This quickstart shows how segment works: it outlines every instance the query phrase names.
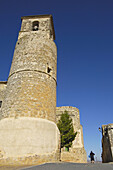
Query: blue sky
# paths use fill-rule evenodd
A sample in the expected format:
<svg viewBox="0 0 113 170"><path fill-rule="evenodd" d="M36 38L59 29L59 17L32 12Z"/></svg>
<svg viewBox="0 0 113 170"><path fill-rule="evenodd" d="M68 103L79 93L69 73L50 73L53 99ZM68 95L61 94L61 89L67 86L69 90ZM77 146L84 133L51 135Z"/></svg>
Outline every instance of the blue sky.
<svg viewBox="0 0 113 170"><path fill-rule="evenodd" d="M97 128L103 124L113 123L113 0L64 0L42 0L44 1L36 0L12 0L8 1L4 0L0 0L0 22L1 20L0 29L0 81L7 80L11 64L11 62L15 45L17 39L21 24L21 16L33 15L48 14L52 14L53 16L55 29L56 39L55 41L57 45L58 49L57 82L57 106L67 105L76 107L80 109L81 124L83 125L85 149L87 150L87 156L92 149L95 153L97 158L100 159L101 145L101 134Z"/></svg>

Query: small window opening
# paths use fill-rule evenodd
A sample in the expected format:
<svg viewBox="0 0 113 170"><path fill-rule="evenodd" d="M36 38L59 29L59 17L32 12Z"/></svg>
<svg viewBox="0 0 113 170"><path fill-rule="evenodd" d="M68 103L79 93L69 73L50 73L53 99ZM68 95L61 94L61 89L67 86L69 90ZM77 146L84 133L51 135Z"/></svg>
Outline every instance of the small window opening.
<svg viewBox="0 0 113 170"><path fill-rule="evenodd" d="M50 73L52 69L48 67L47 69L47 73Z"/></svg>
<svg viewBox="0 0 113 170"><path fill-rule="evenodd" d="M38 31L39 27L39 22L38 21L34 21L33 23L32 30L34 31Z"/></svg>
<svg viewBox="0 0 113 170"><path fill-rule="evenodd" d="M2 102L1 100L0 103L0 107L1 109Z"/></svg>

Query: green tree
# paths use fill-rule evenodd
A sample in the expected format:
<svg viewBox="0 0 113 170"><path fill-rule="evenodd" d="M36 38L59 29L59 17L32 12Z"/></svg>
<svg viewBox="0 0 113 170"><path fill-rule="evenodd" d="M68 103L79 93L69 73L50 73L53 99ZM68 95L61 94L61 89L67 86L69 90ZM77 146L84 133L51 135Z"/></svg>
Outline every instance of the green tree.
<svg viewBox="0 0 113 170"><path fill-rule="evenodd" d="M60 131L61 137L61 148L66 147L69 151L69 147L71 147L73 139L74 140L75 139L77 132L75 134L74 130L72 120L67 111L66 111L61 115L60 120L59 120L57 125Z"/></svg>

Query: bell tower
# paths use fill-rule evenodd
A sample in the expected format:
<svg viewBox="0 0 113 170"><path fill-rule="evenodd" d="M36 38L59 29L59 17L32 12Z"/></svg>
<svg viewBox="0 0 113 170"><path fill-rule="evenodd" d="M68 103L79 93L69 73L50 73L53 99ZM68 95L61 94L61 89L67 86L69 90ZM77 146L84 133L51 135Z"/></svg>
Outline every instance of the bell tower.
<svg viewBox="0 0 113 170"><path fill-rule="evenodd" d="M35 164L39 162L58 161L59 159L59 146L60 134L58 129L56 125L56 76L57 54L57 49L55 43L54 44L55 36L52 15L39 15L37 16L26 16L21 18L22 22L21 27L15 49L10 72L8 79L5 97L3 101L1 110L2 114L2 118L0 124L0 151L4 154L0 162L3 163L5 159L9 158L7 162L9 164L13 162L19 164Z"/></svg>
<svg viewBox="0 0 113 170"><path fill-rule="evenodd" d="M40 16L30 16L22 17L22 23L15 49L14 55L10 72L7 85L7 90L5 100L4 100L2 109L3 117L34 117L46 119L52 121L56 122L56 73L57 55L57 51L56 46L54 42L55 36L53 24L53 20L51 15L44 15Z"/></svg>

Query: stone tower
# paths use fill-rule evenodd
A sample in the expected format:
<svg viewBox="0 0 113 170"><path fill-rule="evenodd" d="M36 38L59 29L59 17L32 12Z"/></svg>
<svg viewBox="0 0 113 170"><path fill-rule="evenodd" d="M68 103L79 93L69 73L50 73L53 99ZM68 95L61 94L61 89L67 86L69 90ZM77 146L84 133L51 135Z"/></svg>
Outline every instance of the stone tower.
<svg viewBox="0 0 113 170"><path fill-rule="evenodd" d="M2 112L3 114L3 118L10 117L35 117L50 120L55 122L56 118L55 116L56 110L56 73L57 51L56 46L54 42L55 36L52 17L51 15L45 15L41 16L30 16L22 17L22 24L21 29L19 33L18 40L16 44L14 55L10 72L7 85L7 90L5 95L5 99L3 102Z"/></svg>
<svg viewBox="0 0 113 170"><path fill-rule="evenodd" d="M8 164L15 162L21 164L34 164L40 162L57 161L59 158L59 131L55 123L56 123L56 73L57 55L57 51L56 46L54 42L55 36L53 24L53 20L51 15L41 15L36 16L30 16L22 17L22 23L15 49L13 59L5 93L4 99L2 103L1 114L2 112L2 118L0 122L0 152L2 156L0 156L0 161L3 163L5 159Z"/></svg>
<svg viewBox="0 0 113 170"><path fill-rule="evenodd" d="M64 149L66 148L62 148L61 151L61 158L60 158L63 162L67 161L66 162L86 163L87 161L87 155L84 147L83 134L83 128L81 124L80 123L80 118L79 109L75 107L69 106L64 106L60 107L57 107L56 110L56 115L57 123L60 118L63 112L67 111L72 120L73 124L74 131L78 133L77 134L74 140L72 145L69 149L69 152L66 152Z"/></svg>

